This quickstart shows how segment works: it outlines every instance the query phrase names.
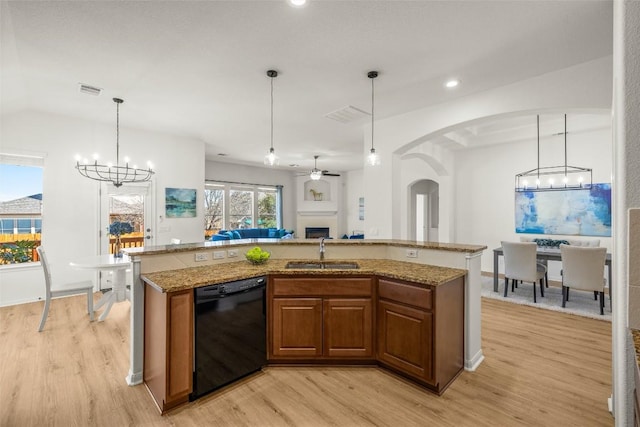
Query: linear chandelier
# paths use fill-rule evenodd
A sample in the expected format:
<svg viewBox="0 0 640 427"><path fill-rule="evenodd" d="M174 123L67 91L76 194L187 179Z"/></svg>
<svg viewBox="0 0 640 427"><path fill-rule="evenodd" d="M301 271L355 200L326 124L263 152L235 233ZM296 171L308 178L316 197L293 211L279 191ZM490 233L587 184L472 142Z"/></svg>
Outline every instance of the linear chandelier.
<svg viewBox="0 0 640 427"><path fill-rule="evenodd" d="M567 165L567 116L565 113L564 118L564 165L544 167L540 167L540 119L538 114L537 119L537 168L517 174L515 177L515 192L522 192L552 191L573 190L590 190L592 187L592 169L588 168Z"/></svg>
<svg viewBox="0 0 640 427"><path fill-rule="evenodd" d="M92 163L85 158L81 158L78 154L76 157L76 168L82 176L98 181L111 182L115 187L119 187L126 183L132 183L149 181L154 173L151 162L147 162L147 169L138 168L138 165L129 166L129 157L124 158L125 165L120 165L119 160L119 107L124 101L119 98L112 98L116 105L117 112L116 129L116 162L115 167L112 163L102 164L98 164L98 155L94 154Z"/></svg>

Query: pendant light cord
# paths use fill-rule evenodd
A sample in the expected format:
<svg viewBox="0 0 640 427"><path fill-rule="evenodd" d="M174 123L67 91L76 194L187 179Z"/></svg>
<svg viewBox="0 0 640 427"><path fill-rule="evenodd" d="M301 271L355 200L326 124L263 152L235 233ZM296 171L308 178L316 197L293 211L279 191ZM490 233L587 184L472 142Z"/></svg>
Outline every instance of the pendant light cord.
<svg viewBox="0 0 640 427"><path fill-rule="evenodd" d="M119 166L119 103L116 103L117 108L116 135L116 166Z"/></svg>
<svg viewBox="0 0 640 427"><path fill-rule="evenodd" d="M537 185L539 185L540 177L539 178L540 172L540 124L539 115L537 115Z"/></svg>
<svg viewBox="0 0 640 427"><path fill-rule="evenodd" d="M375 78L371 78L372 90L371 98L372 100L371 114L372 118L371 127L371 145L372 151L374 148L374 82Z"/></svg>
<svg viewBox="0 0 640 427"><path fill-rule="evenodd" d="M270 146L271 152L273 151L273 81L274 77L272 75L271 77L271 119L270 117L271 123Z"/></svg>
<svg viewBox="0 0 640 427"><path fill-rule="evenodd" d="M567 176L567 116L565 113L564 118L564 159L565 175L565 179Z"/></svg>

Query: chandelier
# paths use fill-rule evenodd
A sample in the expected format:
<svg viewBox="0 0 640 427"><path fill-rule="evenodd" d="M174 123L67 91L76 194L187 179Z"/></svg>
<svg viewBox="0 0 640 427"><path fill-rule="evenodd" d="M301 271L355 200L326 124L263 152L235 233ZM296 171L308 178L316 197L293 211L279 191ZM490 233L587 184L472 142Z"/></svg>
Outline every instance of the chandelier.
<svg viewBox="0 0 640 427"><path fill-rule="evenodd" d="M147 169L138 168L137 165L130 166L128 157L124 158L125 165L120 165L119 160L119 107L124 101L118 98L112 98L116 105L117 112L116 129L116 162L114 166L111 162L104 164L99 164L97 153L93 157L93 163L89 162L86 158L81 158L78 154L76 157L76 168L82 176L98 181L111 182L115 187L119 187L126 183L144 182L149 181L154 173L151 162L147 162Z"/></svg>
<svg viewBox="0 0 640 427"><path fill-rule="evenodd" d="M544 167L540 167L540 123L539 114L537 118L537 168L517 174L515 177L515 192L557 191L564 190L590 190L592 187L592 169L583 167L571 166L567 165L567 116L565 113L564 118L564 165Z"/></svg>

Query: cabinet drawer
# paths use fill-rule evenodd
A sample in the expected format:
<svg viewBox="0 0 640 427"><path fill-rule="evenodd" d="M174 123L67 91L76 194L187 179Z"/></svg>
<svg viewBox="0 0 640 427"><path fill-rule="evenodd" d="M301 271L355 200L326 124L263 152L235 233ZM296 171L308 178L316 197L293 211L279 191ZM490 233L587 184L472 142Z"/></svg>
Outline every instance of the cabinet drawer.
<svg viewBox="0 0 640 427"><path fill-rule="evenodd" d="M379 297L382 298L406 304L428 310L432 310L432 290L428 288L424 288L387 280L383 279L379 279L378 283Z"/></svg>
<svg viewBox="0 0 640 427"><path fill-rule="evenodd" d="M372 280L369 278L337 278L333 277L329 278L274 278L272 281L273 296L372 296Z"/></svg>

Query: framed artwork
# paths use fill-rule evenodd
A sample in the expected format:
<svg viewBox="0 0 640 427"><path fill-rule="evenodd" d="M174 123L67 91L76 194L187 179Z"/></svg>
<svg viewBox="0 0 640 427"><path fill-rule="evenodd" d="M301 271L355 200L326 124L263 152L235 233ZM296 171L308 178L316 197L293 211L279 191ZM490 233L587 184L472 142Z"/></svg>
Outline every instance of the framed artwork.
<svg viewBox="0 0 640 427"><path fill-rule="evenodd" d="M358 207L360 208L358 209L359 215L359 220L364 220L364 197L360 197Z"/></svg>
<svg viewBox="0 0 640 427"><path fill-rule="evenodd" d="M189 189L167 188L165 190L165 200L166 218L191 218L196 217L197 213L196 202L196 189Z"/></svg>
<svg viewBox="0 0 640 427"><path fill-rule="evenodd" d="M563 190L559 191L515 192L515 223L516 233L546 234L553 235L577 235L611 237L611 185L607 183L594 184L590 190Z"/></svg>

